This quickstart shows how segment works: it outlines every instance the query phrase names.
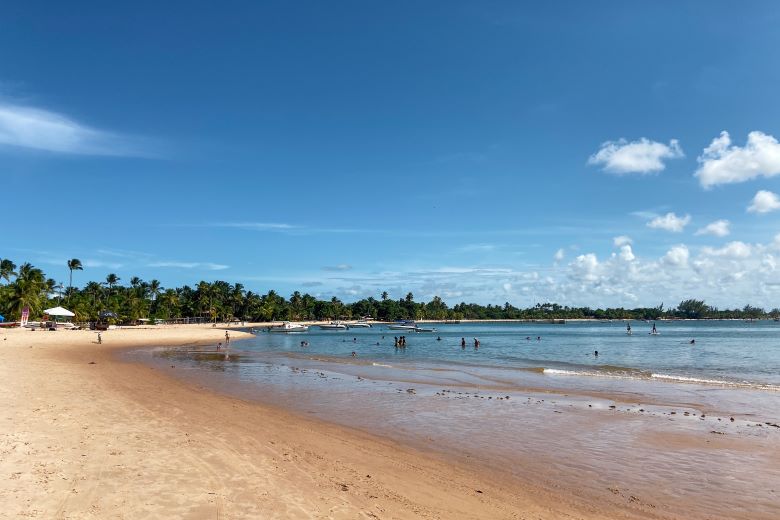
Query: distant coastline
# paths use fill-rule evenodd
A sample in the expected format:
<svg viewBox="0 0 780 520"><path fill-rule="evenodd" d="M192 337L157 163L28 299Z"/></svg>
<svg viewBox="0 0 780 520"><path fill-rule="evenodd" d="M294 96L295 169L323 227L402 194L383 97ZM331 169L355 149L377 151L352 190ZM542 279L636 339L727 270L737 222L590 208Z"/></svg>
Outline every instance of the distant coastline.
<svg viewBox="0 0 780 520"><path fill-rule="evenodd" d="M0 297L0 312L6 321L19 321L24 314L30 321L49 318L44 310L62 306L73 314L73 321L82 323L129 324L166 322L193 323L263 322L372 319L389 322L402 319L431 323L460 321L560 323L577 320L597 320L735 319L739 320L780 319L780 308L768 310L750 305L735 309L720 309L695 299L682 300L675 308L665 308L663 304L653 307L595 309L588 307L574 307L546 302L521 309L507 301L501 305L466 303L448 304L436 294L427 302L417 302L411 292L396 300L386 291L349 303L344 302L335 296L328 298L295 291L287 298L272 290L262 295L246 289L241 283L199 281L197 285L165 289L157 279L147 281L132 276L125 286L116 274L111 273L101 282L89 281L80 288L73 285L74 272L84 271L79 259L69 259L66 266L69 272L67 285L47 276L43 271L29 263L18 265L8 259L0 259Z"/></svg>

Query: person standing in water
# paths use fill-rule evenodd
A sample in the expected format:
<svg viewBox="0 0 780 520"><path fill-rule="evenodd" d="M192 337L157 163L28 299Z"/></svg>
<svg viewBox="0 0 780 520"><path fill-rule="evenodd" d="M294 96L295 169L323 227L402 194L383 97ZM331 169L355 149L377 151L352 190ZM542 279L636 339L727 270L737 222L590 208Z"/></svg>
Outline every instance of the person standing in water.
<svg viewBox="0 0 780 520"><path fill-rule="evenodd" d="M652 327L651 334L657 334L657 331L655 322L654 322Z"/></svg>
<svg viewBox="0 0 780 520"><path fill-rule="evenodd" d="M464 348L465 348L466 344L466 341L464 337L462 337L461 340L461 347Z"/></svg>
<svg viewBox="0 0 780 520"><path fill-rule="evenodd" d="M629 336L632 332L630 323L627 323L627 334L629 334Z"/></svg>

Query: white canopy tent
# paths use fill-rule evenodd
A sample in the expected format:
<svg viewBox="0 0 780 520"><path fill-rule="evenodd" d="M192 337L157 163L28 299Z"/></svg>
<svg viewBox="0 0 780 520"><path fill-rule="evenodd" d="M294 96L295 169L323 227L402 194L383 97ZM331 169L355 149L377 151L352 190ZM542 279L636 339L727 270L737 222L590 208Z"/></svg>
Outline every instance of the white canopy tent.
<svg viewBox="0 0 780 520"><path fill-rule="evenodd" d="M75 315L74 313L60 306L52 308L42 311L46 314L50 316L55 316L74 317Z"/></svg>

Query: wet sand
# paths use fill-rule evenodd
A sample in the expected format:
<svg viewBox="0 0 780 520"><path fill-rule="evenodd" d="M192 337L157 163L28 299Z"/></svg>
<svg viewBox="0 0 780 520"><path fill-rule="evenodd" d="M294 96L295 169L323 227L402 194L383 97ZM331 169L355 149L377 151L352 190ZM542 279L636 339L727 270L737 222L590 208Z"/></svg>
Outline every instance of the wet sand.
<svg viewBox="0 0 780 520"><path fill-rule="evenodd" d="M94 333L79 331L37 332L22 330L0 331L0 502L0 518L532 518L657 518L652 510L625 498L625 504L589 501L568 492L517 481L478 465L471 467L382 438L233 397L223 396L161 374L161 370L116 360L117 350L140 345L212 345L224 339L224 330L192 327L105 331L103 345L96 345ZM230 332L236 341L242 333Z"/></svg>
<svg viewBox="0 0 780 520"><path fill-rule="evenodd" d="M390 438L428 453L435 453L470 468L488 468L521 485L565 492L589 503L622 507L627 503L669 518L776 518L780 510L777 499L780 480L780 430L776 423L779 395L775 392L671 384L664 382L607 380L607 388L578 390L588 382L580 378L547 376L521 370L514 383L548 381L543 385L525 386L478 375L467 365L469 372L424 368L417 364L402 368L361 359L267 353L238 347L228 362L209 349L167 349L127 352L128 357L154 363L164 372L167 363L176 363L170 374L246 400L254 400ZM742 403L751 402L758 415Z"/></svg>
<svg viewBox="0 0 780 520"><path fill-rule="evenodd" d="M515 412L482 424L474 422L474 409L461 404L488 401L488 392L478 397L436 390L402 393L411 412L444 413L451 419L451 427L433 426L426 431L406 431L402 420L395 435L378 435L376 405L388 399L353 399L361 390L346 388L343 393L315 390L301 408L301 393L288 393L286 400L269 395L226 395L209 377L170 377L185 370L174 361L155 367L129 362L117 354L131 347L197 345L210 356L220 356L214 346L224 339L224 329L184 326L104 332L104 345L95 344L96 334L82 331L34 332L18 330L0 332L0 486L1 518L544 518L774 518L772 479L777 479L778 457L773 438L658 428L657 423L627 410L605 408L602 415L580 413L558 404L514 401ZM738 463L764 457L761 491L751 508L717 511L704 502L730 486L731 474L718 477L696 465L702 460L724 458ZM648 479L641 489L621 481L621 477L667 461L642 459L655 453L681 456L666 471L675 485L689 480L687 489L672 489L665 479ZM329 397L365 420L356 430L320 404ZM621 469L611 460L604 468L592 463L615 451L625 455L625 468L605 477L603 468ZM519 412L525 429L511 432L498 426ZM620 432L637 443L622 447L609 444ZM461 432L462 445L438 445L452 437L452 431ZM507 454L512 437L528 448ZM605 442L591 442L595 431ZM561 453L583 455L562 460ZM632 456L632 450L641 444L640 456ZM243 333L231 331L236 341Z"/></svg>

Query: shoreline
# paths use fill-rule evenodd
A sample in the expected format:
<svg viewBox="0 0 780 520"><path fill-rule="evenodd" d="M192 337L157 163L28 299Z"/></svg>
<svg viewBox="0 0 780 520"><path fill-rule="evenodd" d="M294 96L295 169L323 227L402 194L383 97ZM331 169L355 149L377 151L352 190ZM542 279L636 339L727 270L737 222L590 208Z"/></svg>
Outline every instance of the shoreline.
<svg viewBox="0 0 780 520"><path fill-rule="evenodd" d="M652 509L632 503L595 502L564 490L550 490L477 467L464 466L430 452L422 452L388 439L261 404L223 395L175 379L149 367L116 359L124 348L205 344L213 345L223 337L225 328L169 326L158 329L121 329L104 333L104 345L93 344L94 332L76 331L2 333L0 400L4 410L0 475L9 475L0 486L0 496L9 507L0 515L68 518L103 518L112 516L201 518L217 516L231 518L281 517L388 518L657 518Z"/></svg>

